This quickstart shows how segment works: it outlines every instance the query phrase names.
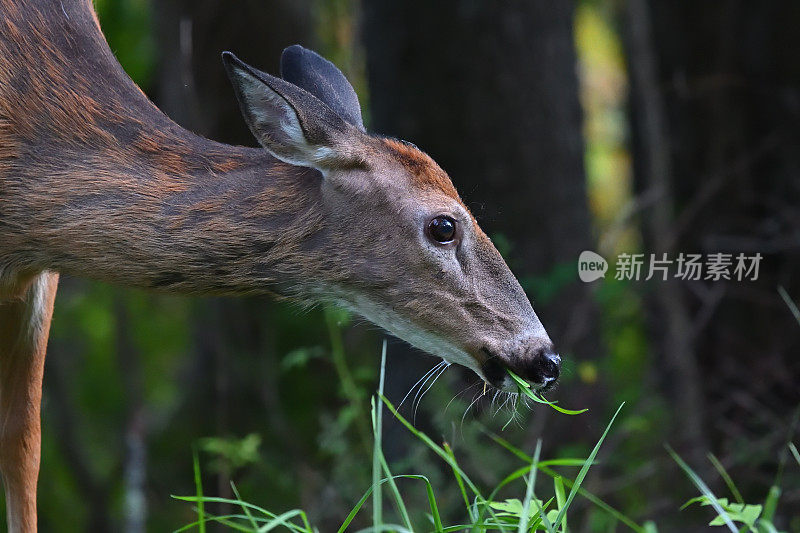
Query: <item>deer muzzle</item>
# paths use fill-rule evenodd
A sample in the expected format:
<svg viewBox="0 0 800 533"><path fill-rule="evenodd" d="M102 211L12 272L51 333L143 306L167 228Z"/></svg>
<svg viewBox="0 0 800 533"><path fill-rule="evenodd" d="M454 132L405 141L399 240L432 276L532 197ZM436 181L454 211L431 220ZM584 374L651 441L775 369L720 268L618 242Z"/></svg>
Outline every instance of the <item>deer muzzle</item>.
<svg viewBox="0 0 800 533"><path fill-rule="evenodd" d="M551 389L555 384L561 372L561 357L555 350L549 338L540 336L525 336L498 347L484 346L481 351L485 357L481 364L481 369L486 380L493 386L499 389L509 391L515 390L514 384L508 373L509 369L528 382L535 388L541 390Z"/></svg>

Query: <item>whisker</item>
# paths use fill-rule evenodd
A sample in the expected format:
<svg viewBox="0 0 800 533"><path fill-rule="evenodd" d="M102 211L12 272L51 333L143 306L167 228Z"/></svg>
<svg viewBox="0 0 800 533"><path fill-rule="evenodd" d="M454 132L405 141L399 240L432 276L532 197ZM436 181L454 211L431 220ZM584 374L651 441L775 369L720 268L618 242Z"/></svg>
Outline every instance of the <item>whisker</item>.
<svg viewBox="0 0 800 533"><path fill-rule="evenodd" d="M498 403L494 412L493 417L497 415L502 409L505 404L505 402L501 403ZM495 394L493 400L493 407L495 403L495 401L501 394L505 394L502 391L498 390Z"/></svg>
<svg viewBox="0 0 800 533"><path fill-rule="evenodd" d="M482 382L479 380L469 385L453 396L451 400L449 401L444 410L444 413L446 413L449 407L453 402L458 397L477 385L478 385Z"/></svg>
<svg viewBox="0 0 800 533"><path fill-rule="evenodd" d="M409 390L398 405L397 407L398 411L402 405L411 394L418 385L438 368L444 361L442 361L427 371Z"/></svg>
<svg viewBox="0 0 800 533"><path fill-rule="evenodd" d="M435 383L447 370L450 366L450 363L443 362L445 363L442 369L431 380L424 392L420 395L418 400L416 402L416 406L414 409L413 421L416 423L416 419L417 411L420 405L423 398L431 389Z"/></svg>
<svg viewBox="0 0 800 533"><path fill-rule="evenodd" d="M463 429L463 423L466 416L470 409L482 396L482 394L476 394L471 403L470 403L462 416L461 423Z"/></svg>
<svg viewBox="0 0 800 533"><path fill-rule="evenodd" d="M460 431L462 439L464 439L463 430L464 421L467 414L469 410L482 395L480 391L474 395L472 400L466 409L461 419L460 426Z"/></svg>
<svg viewBox="0 0 800 533"><path fill-rule="evenodd" d="M495 414L496 415L501 410L506 407L511 397L512 396L508 393L505 394L505 399L498 410Z"/></svg>
<svg viewBox="0 0 800 533"><path fill-rule="evenodd" d="M522 424L523 416L520 410L518 410L518 404L521 397L523 401L527 398L519 394L514 394L512 405L513 412L512 413L513 420L517 426L522 430L524 426Z"/></svg>
<svg viewBox="0 0 800 533"><path fill-rule="evenodd" d="M516 412L512 412L508 420L503 427L504 430L512 421L515 422L516 422L517 413Z"/></svg>
<svg viewBox="0 0 800 533"><path fill-rule="evenodd" d="M523 417L519 411L515 411L513 417L514 415L514 421L516 424L520 429L524 429L522 422Z"/></svg>
<svg viewBox="0 0 800 533"><path fill-rule="evenodd" d="M522 398L523 404L524 404L526 408L530 410L532 407L532 400L530 400L527 396L523 396Z"/></svg>
<svg viewBox="0 0 800 533"><path fill-rule="evenodd" d="M446 364L445 361L440 361L427 375L424 381L418 386L416 393L412 402L412 410L422 392L425 386L432 377L436 375L436 374L442 366Z"/></svg>

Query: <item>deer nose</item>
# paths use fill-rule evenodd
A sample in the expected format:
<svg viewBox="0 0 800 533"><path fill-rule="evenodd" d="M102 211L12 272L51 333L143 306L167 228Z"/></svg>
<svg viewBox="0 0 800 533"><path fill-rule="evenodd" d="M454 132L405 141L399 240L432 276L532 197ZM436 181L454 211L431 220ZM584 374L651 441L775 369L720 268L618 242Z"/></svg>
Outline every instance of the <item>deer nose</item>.
<svg viewBox="0 0 800 533"><path fill-rule="evenodd" d="M545 382L549 382L556 381L560 375L561 363L561 359L560 355L551 351L546 351L541 355L542 361L541 365L542 369L542 376Z"/></svg>
<svg viewBox="0 0 800 533"><path fill-rule="evenodd" d="M560 374L561 366L561 357L555 352L551 346L545 346L534 351L534 353L528 353L526 357L515 361L511 366L512 371L516 372L521 377L532 383L537 384L549 385L557 380Z"/></svg>

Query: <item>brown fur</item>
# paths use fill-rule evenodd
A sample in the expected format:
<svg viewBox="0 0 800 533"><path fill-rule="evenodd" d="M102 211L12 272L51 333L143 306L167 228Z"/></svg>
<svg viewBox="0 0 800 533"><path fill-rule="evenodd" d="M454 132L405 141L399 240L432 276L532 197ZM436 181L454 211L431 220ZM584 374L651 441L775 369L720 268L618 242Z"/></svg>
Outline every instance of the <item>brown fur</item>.
<svg viewBox="0 0 800 533"><path fill-rule="evenodd" d="M401 163L409 173L414 181L415 186L425 189L426 187L447 195L463 204L449 176L435 162L430 156L414 147L394 139L388 138L383 140L384 145L389 149L391 156Z"/></svg>
<svg viewBox="0 0 800 533"><path fill-rule="evenodd" d="M36 532L36 515L35 496L40 457L40 419L41 387L47 339L59 275L45 272L36 276L27 276L19 280L17 286L0 293L0 467L7 497L6 504L9 532Z"/></svg>
<svg viewBox="0 0 800 533"><path fill-rule="evenodd" d="M0 239L6 244L0 254L0 271L49 268L147 287L194 292L247 292L266 289L275 280L263 265L279 262L292 252L279 246L297 232L284 226L295 218L310 220L314 201L301 190L316 178L313 171L283 165L261 150L227 146L194 136L173 123L148 101L117 64L96 27L95 17L87 2L64 2L66 16L59 2L24 3L4 0L0 2L0 147ZM233 206L247 206L247 216ZM259 280L251 279L254 270L261 272ZM260 252L271 248L272 259ZM181 276L165 275L181 271Z"/></svg>

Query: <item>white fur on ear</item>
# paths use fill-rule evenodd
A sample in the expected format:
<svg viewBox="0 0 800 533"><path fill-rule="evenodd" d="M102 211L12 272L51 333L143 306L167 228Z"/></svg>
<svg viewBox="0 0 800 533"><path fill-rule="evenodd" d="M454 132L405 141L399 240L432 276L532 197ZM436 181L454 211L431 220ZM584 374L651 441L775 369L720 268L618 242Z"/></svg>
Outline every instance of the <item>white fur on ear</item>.
<svg viewBox="0 0 800 533"><path fill-rule="evenodd" d="M316 168L325 174L331 169L360 163L361 159L353 155L353 135L362 133L354 126L346 122L326 104L307 91L291 83L248 66L229 52L224 52L223 60L235 91L244 117L251 131L266 150L280 160L295 165Z"/></svg>
<svg viewBox="0 0 800 533"><path fill-rule="evenodd" d="M238 81L242 96L247 103L249 115L248 121L264 147L279 159L290 164L319 168L335 158L335 151L330 147L312 144L306 137L296 111L288 101L263 82L240 68L233 71Z"/></svg>

